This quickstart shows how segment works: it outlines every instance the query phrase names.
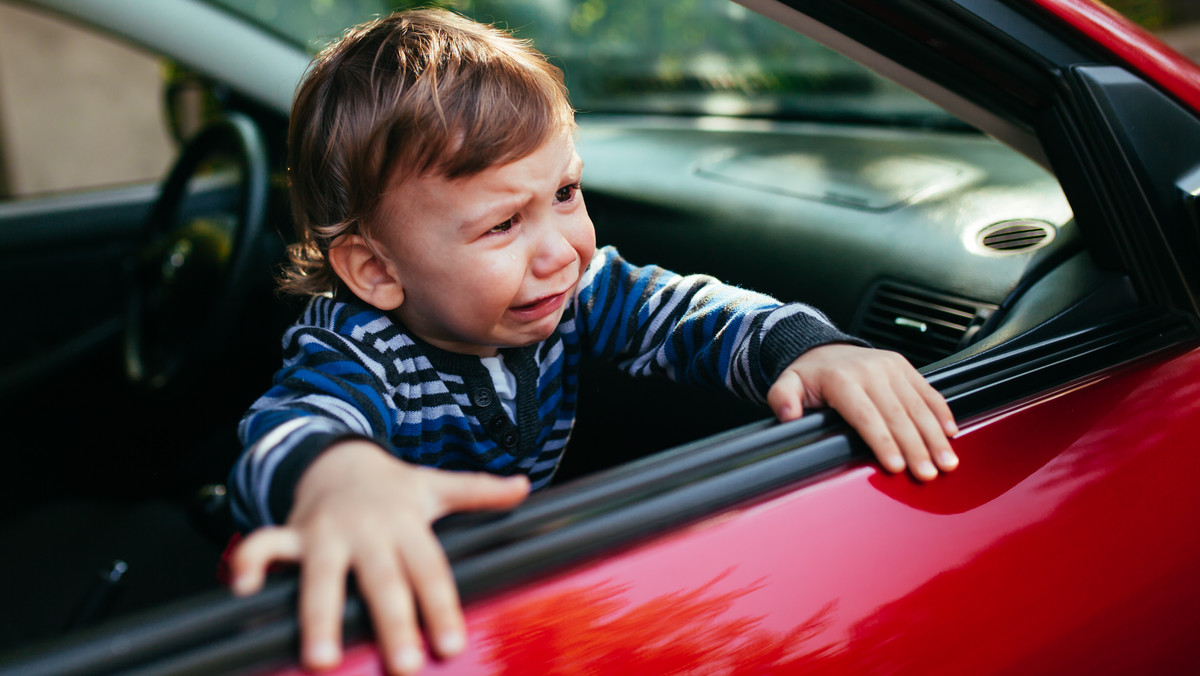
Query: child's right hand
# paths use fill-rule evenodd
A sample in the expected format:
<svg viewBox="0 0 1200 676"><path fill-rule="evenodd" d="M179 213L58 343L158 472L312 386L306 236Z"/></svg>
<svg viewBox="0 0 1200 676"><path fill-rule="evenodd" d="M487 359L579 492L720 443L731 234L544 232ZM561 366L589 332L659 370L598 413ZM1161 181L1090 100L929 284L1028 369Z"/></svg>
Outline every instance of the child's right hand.
<svg viewBox="0 0 1200 676"><path fill-rule="evenodd" d="M307 669L325 669L341 662L341 627L347 574L353 571L372 618L384 667L391 673L410 674L420 669L425 658L416 618L418 606L433 648L441 657L451 657L466 647L465 624L450 566L430 524L452 512L511 508L525 499L530 487L525 476L502 478L480 473L450 472L416 466L398 460L372 442L355 440L340 442L323 452L300 478L288 524L256 530L239 545L231 560L234 593L249 595L261 589L269 564L283 561L300 563L299 619L301 630L301 661Z"/></svg>

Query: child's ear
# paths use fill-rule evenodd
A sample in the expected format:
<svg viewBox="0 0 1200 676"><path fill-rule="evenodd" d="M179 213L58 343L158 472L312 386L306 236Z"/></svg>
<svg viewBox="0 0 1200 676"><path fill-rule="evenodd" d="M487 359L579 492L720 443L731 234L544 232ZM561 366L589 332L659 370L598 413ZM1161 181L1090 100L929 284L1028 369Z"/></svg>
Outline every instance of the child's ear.
<svg viewBox="0 0 1200 676"><path fill-rule="evenodd" d="M404 299L403 287L398 277L386 261L376 254L373 248L359 235L342 235L332 243L327 253L328 261L339 278L358 298L383 311L392 311L399 307Z"/></svg>

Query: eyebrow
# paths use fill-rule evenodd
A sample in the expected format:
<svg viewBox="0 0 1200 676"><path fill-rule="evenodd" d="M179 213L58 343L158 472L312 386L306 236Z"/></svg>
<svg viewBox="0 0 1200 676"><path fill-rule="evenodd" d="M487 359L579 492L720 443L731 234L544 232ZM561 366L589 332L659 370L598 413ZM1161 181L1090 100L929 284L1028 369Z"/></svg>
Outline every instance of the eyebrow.
<svg viewBox="0 0 1200 676"><path fill-rule="evenodd" d="M580 157L577 153L573 155L573 160L568 165L566 174L572 176L581 176L584 166L584 162L581 156ZM580 180L577 177L576 180Z"/></svg>
<svg viewBox="0 0 1200 676"><path fill-rule="evenodd" d="M487 224L494 225L509 217L530 200L520 200L518 204L518 198L501 198L493 202L485 208L479 211L477 216L473 216L464 220L459 227L459 231L468 231ZM496 220L497 214L508 213L510 216L502 216L500 221Z"/></svg>
<svg viewBox="0 0 1200 676"><path fill-rule="evenodd" d="M522 200L518 203L517 199L508 200L500 199L487 208L480 211L480 216L467 219L458 227L459 231L470 230L480 227L496 218L492 214L507 213L515 213L530 200ZM581 181L584 163L578 153L573 153L572 159L568 163L562 174L569 177L564 180L577 182Z"/></svg>

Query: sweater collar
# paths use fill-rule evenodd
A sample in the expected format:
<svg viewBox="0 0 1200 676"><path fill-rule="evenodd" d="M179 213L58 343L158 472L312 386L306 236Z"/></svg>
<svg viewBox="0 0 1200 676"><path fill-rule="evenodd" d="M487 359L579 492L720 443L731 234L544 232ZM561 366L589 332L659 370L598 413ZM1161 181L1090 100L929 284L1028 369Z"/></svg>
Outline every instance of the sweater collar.
<svg viewBox="0 0 1200 676"><path fill-rule="evenodd" d="M392 315L366 303L344 289L340 289L334 296L335 301L346 305L350 314L385 318L413 341L436 369L445 372L477 376L490 376L477 355L454 352L440 348L427 342L412 332L400 321ZM538 344L525 346L500 348L499 353L505 356L506 363L513 364L523 361L525 354L533 352Z"/></svg>

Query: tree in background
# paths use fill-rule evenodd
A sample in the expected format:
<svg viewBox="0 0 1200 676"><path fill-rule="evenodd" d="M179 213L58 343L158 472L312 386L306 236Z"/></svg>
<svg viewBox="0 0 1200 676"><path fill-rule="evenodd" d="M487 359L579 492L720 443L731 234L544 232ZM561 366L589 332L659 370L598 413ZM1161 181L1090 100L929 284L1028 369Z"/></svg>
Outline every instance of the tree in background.
<svg viewBox="0 0 1200 676"><path fill-rule="evenodd" d="M1168 25L1169 13L1166 0L1107 0L1107 4L1149 30L1159 30Z"/></svg>
<svg viewBox="0 0 1200 676"><path fill-rule="evenodd" d="M1105 0L1107 4L1151 31L1166 29L1192 22L1200 22L1200 3L1195 0Z"/></svg>

